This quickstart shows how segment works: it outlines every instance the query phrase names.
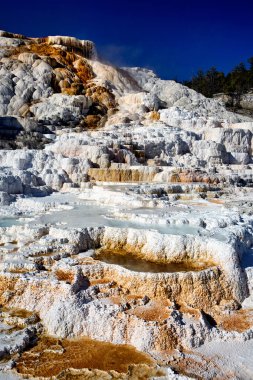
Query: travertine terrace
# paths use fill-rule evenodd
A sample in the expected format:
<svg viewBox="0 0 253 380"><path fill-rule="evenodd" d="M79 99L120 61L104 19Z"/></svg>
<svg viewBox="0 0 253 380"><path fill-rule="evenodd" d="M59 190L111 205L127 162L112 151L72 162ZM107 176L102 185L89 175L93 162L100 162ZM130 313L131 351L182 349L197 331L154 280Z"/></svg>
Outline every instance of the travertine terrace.
<svg viewBox="0 0 253 380"><path fill-rule="evenodd" d="M118 68L102 62L93 42L62 36L36 38L0 31L0 38L0 269L0 312L1 324L0 347L0 379L183 379L192 378L215 379L252 379L253 323L253 122L251 118L227 111L222 101L207 98L175 82L159 79L152 71L141 68Z"/></svg>

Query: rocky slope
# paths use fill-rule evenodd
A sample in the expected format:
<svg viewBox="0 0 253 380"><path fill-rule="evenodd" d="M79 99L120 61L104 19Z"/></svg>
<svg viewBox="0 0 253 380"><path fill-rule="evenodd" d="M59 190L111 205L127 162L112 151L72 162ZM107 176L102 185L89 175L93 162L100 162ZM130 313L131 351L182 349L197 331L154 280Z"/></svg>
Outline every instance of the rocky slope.
<svg viewBox="0 0 253 380"><path fill-rule="evenodd" d="M248 353L253 348L253 217L252 194L253 174L252 147L253 119L227 111L221 101L207 98L175 82L160 79L150 70L139 68L117 68L100 61L93 42L59 36L32 38L0 31L0 244L1 354L0 375L10 379L32 378L75 379L182 379L186 378L221 379L251 379L253 374ZM243 365L226 357L226 346L234 358L239 344L244 360ZM224 349L219 352L219 343Z"/></svg>

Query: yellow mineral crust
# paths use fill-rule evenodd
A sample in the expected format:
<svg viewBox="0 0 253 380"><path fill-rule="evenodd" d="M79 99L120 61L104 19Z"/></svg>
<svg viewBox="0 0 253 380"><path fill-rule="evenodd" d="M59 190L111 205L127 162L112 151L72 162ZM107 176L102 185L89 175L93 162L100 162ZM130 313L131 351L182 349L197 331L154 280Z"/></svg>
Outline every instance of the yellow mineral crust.
<svg viewBox="0 0 253 380"><path fill-rule="evenodd" d="M155 362L149 355L140 352L128 345L115 345L110 343L95 341L89 338L67 339L58 339L48 336L44 336L39 339L38 344L28 351L23 353L17 362L16 369L18 373L35 377L66 378L71 378L71 374L75 378L75 374L80 375L80 378L89 378L89 373L94 373L95 377L101 375L101 378L134 379L137 373L142 374L144 379L151 375L156 375L160 372L154 368ZM70 368L80 371L66 372ZM111 377L106 377L108 370Z"/></svg>

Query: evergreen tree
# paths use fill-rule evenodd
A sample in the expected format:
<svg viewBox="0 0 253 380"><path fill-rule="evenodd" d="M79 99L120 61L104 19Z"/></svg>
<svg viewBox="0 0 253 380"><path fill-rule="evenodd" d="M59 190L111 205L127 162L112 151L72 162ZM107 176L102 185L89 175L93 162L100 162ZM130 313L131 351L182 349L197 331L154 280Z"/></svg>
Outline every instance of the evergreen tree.
<svg viewBox="0 0 253 380"><path fill-rule="evenodd" d="M250 64L249 73L249 82L250 88L252 91L253 87L253 57L250 57L248 60L249 66Z"/></svg>
<svg viewBox="0 0 253 380"><path fill-rule="evenodd" d="M215 67L211 67L210 69L205 72L202 69L198 70L197 74L193 76L191 80L182 82L187 86L201 93L207 97L211 97L215 94L219 93L223 93L228 94L232 96L234 106L238 106L241 98L242 94L246 93L253 88L253 56L248 59L249 67L248 69L243 62L234 67L226 76L223 72L219 72Z"/></svg>

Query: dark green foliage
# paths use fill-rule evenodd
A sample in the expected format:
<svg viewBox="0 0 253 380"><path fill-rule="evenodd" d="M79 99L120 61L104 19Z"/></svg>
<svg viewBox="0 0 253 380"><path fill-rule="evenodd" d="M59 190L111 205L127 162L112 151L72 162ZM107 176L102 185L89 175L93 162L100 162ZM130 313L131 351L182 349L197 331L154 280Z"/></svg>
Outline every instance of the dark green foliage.
<svg viewBox="0 0 253 380"><path fill-rule="evenodd" d="M241 63L238 65L230 72L226 75L222 72L217 71L216 67L212 67L205 72L203 70L199 70L196 75L192 77L191 81L184 81L183 84L201 93L207 97L211 97L215 94L220 93L230 94L233 98L233 103L237 103L239 100L241 95L248 92L249 90L253 89L253 57L248 59L249 67L246 67L244 63Z"/></svg>

